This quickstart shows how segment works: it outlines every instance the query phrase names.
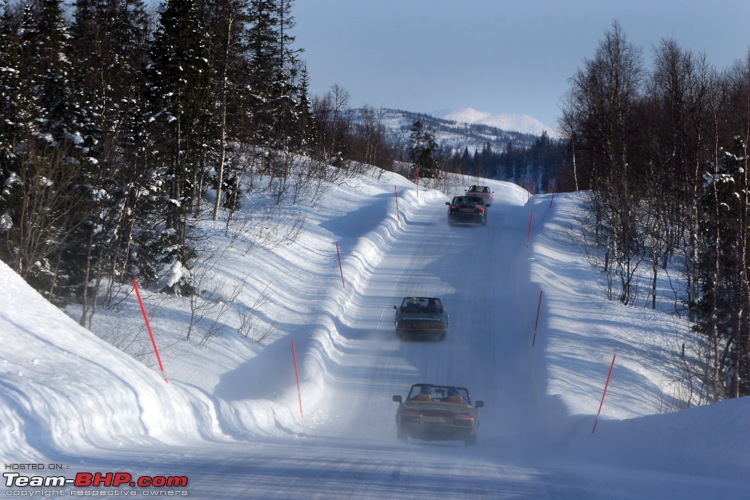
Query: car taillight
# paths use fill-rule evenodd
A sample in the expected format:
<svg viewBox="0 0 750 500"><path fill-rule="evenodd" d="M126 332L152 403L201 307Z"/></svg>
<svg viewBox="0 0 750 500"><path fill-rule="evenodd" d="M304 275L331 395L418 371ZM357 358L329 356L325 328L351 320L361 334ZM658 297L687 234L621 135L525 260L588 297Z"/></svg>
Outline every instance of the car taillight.
<svg viewBox="0 0 750 500"><path fill-rule="evenodd" d="M474 417L470 415L466 414L462 415L457 415L453 417L454 424L464 426L471 426L473 425Z"/></svg>
<svg viewBox="0 0 750 500"><path fill-rule="evenodd" d="M484 211L484 207L477 207L477 211L481 213L482 212Z"/></svg>

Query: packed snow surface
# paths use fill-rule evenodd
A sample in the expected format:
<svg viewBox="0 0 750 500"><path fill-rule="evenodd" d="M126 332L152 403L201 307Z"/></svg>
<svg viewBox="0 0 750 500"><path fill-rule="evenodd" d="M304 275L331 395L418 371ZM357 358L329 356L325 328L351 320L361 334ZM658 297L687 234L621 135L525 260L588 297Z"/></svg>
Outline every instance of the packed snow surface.
<svg viewBox="0 0 750 500"><path fill-rule="evenodd" d="M689 340L689 327L666 298L656 310L607 302L604 285L576 235L582 197L576 194L534 195L505 182L458 178L440 190L415 184L395 174L374 171L330 185L327 191L276 206L254 193L232 222L203 220L197 224L203 255L192 271L200 284L201 301L140 290L165 370L160 369L132 285L121 286L111 307L97 310L90 331L78 325L79 310L71 306L65 314L47 302L4 264L0 264L0 332L0 452L4 465L4 486L7 497L171 494L202 498L551 498L661 499L748 498L750 488L750 400L745 398L681 410L686 394L681 348ZM476 445L468 448L461 442L396 441L394 396L418 381L464 386L485 403ZM452 316L449 332L444 342L402 341L395 336L392 306L411 295L440 297ZM445 202L477 180L495 191L487 226L448 226ZM135 478L120 486L86 486L87 473L111 473ZM186 482L150 488L136 478L185 478ZM70 480L64 485L34 483L52 475ZM610 386L602 400L611 366Z"/></svg>

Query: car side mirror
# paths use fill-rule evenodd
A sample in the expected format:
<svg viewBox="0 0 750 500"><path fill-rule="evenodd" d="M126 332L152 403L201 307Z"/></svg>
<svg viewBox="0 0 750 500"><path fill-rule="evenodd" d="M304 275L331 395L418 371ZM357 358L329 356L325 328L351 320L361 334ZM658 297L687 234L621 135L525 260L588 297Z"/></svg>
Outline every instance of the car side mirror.
<svg viewBox="0 0 750 500"><path fill-rule="evenodd" d="M398 309L398 307L399 306L395 305L394 304L393 309Z"/></svg>
<svg viewBox="0 0 750 500"><path fill-rule="evenodd" d="M393 399L394 402L402 403L402 397L399 395L394 395L392 399Z"/></svg>
<svg viewBox="0 0 750 500"><path fill-rule="evenodd" d="M479 408L484 407L484 401L480 400L479 400L475 402L475 408Z"/></svg>
<svg viewBox="0 0 750 500"><path fill-rule="evenodd" d="M445 205L449 205L452 203L448 202L445 202Z"/></svg>

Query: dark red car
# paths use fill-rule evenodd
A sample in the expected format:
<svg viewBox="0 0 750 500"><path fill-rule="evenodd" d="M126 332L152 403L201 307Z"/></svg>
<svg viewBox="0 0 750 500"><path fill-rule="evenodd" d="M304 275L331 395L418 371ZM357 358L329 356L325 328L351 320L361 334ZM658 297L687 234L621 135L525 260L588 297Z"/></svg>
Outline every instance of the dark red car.
<svg viewBox="0 0 750 500"><path fill-rule="evenodd" d="M493 192L491 190L488 186L472 185L466 192L466 196L478 196L484 199L486 207L491 206L494 198Z"/></svg>

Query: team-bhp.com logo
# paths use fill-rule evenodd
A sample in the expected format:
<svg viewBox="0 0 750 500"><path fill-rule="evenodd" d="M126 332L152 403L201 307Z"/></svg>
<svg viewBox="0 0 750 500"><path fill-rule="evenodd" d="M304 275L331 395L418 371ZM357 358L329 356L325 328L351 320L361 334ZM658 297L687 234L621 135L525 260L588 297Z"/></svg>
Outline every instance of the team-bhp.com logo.
<svg viewBox="0 0 750 500"><path fill-rule="evenodd" d="M50 475L26 475L19 472L3 472L6 489L6 497L17 497L40 496L46 497L63 496L187 496L188 477L184 476L141 476L135 477L131 474L126 472L77 472L73 478L62 476ZM29 491L30 488L38 488L38 491Z"/></svg>

